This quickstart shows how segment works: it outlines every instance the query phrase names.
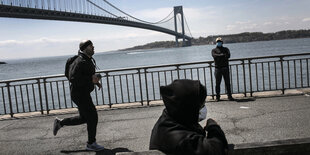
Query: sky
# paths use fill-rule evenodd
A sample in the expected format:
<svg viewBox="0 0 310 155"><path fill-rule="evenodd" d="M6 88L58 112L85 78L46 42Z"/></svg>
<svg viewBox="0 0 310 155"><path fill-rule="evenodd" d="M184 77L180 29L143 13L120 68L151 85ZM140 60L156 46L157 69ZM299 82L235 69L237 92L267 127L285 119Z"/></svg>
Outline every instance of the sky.
<svg viewBox="0 0 310 155"><path fill-rule="evenodd" d="M214 35L235 34L245 32L261 32L266 33L284 30L289 30L310 29L310 0L212 0L116 0L110 0L108 1L122 10L140 19L152 22L154 22L164 18L172 11L174 6L183 6L183 11L191 33L194 38L203 37ZM175 40L175 37L164 33L148 30L121 26L102 24L61 21L26 19L8 18L0 17L0 61L14 59L55 56L68 55L72 55L77 53L79 43L83 40L88 39L92 40L94 44L96 52L106 52L135 46L157 41L166 41ZM171 25L173 29L173 23Z"/></svg>

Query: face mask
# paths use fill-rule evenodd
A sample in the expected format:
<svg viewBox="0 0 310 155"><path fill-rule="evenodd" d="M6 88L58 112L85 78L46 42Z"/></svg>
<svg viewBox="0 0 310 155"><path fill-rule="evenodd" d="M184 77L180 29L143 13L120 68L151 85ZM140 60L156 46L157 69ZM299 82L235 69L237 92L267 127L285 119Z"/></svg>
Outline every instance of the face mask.
<svg viewBox="0 0 310 155"><path fill-rule="evenodd" d="M222 42L218 42L215 44L219 47L221 47L223 43Z"/></svg>
<svg viewBox="0 0 310 155"><path fill-rule="evenodd" d="M204 107L201 109L200 108L199 115L199 121L198 119L199 122L205 119L206 119L207 114L207 110L206 106L202 106Z"/></svg>

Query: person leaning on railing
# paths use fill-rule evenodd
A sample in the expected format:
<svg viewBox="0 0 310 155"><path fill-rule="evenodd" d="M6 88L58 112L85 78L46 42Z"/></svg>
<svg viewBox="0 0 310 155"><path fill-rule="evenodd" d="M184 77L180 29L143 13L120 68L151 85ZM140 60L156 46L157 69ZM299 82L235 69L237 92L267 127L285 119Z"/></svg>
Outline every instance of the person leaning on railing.
<svg viewBox="0 0 310 155"><path fill-rule="evenodd" d="M152 150L158 150L166 154L183 155L203 155L214 154L219 155L226 154L228 148L228 144L224 133L218 124L212 119L208 119L204 128L197 122L201 120L199 114L205 105L206 93L206 88L198 81L182 79L184 80L175 80L169 86L160 86L160 92L162 96L165 107L162 114L156 123L152 130L149 149Z"/></svg>
<svg viewBox="0 0 310 155"><path fill-rule="evenodd" d="M216 88L216 100L217 102L220 101L220 86L222 78L223 76L225 83L225 84L227 91L227 95L229 100L232 101L234 100L232 96L230 84L229 69L229 64L230 52L228 48L224 47L223 46L223 41L221 37L217 37L219 38L216 38L216 48L212 49L212 56L214 59L215 66L215 70Z"/></svg>

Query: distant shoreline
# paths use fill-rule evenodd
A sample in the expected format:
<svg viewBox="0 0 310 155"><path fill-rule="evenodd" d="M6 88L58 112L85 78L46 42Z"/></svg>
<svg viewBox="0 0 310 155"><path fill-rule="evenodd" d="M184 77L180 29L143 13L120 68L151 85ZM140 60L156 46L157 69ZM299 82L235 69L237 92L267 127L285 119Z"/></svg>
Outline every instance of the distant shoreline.
<svg viewBox="0 0 310 155"><path fill-rule="evenodd" d="M8 64L5 62L1 62L0 60L0 64Z"/></svg>
<svg viewBox="0 0 310 155"><path fill-rule="evenodd" d="M278 40L291 39L306 38L310 38L310 29L308 30L291 30L281 31L273 33L251 32L246 32L237 34L221 35L213 35L205 37L193 38L192 41L192 46L203 45L210 45L215 44L215 39L218 37L222 37L224 41L224 43L241 43L245 42L264 41ZM136 46L130 48L120 49L117 51L122 51L143 50L147 49L166 48L173 48L177 47L175 41L155 41L157 42L148 43L144 45L140 45ZM181 40L178 47L182 46L182 41Z"/></svg>

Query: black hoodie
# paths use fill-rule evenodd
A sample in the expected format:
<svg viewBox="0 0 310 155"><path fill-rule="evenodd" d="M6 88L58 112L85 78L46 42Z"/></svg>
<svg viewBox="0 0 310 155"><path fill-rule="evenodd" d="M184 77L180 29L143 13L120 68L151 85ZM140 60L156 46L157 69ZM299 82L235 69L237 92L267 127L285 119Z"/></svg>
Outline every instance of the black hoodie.
<svg viewBox="0 0 310 155"><path fill-rule="evenodd" d="M224 154L227 147L227 141L223 132L217 123L211 119L208 120L208 125L203 129L198 122L199 112L200 109L204 103L206 96L206 89L199 81L187 80L175 80L174 82L167 86L160 87L160 91L166 108L153 128L150 141L150 150L154 149L159 150L167 154L186 155L195 155ZM206 137L206 130L208 131L208 135Z"/></svg>

